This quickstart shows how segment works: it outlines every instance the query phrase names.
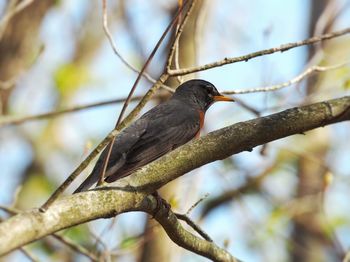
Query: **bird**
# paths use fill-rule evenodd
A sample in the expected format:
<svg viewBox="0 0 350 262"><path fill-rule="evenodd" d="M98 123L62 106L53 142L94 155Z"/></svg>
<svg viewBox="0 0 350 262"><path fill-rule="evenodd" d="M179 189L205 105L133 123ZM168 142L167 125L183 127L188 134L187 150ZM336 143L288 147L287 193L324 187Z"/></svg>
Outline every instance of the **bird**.
<svg viewBox="0 0 350 262"><path fill-rule="evenodd" d="M175 91L170 99L156 106L144 114L138 119L121 131L119 135L115 139L105 173L104 182L110 183L130 175L138 169L195 138L199 137L200 131L203 126L205 113L212 104L217 101L234 101L234 99L220 94L214 85L207 81L199 79L192 79L181 84ZM73 193L85 191L97 183L102 173L108 151L108 146L101 154L89 176L86 179Z"/></svg>

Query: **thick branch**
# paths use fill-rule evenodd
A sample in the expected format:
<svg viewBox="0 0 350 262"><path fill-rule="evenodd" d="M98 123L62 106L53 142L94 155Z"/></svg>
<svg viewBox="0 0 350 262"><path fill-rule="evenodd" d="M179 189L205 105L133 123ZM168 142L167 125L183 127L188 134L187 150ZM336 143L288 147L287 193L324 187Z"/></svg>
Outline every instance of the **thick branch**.
<svg viewBox="0 0 350 262"><path fill-rule="evenodd" d="M138 171L128 179L128 186L114 187L115 191L104 188L65 197L53 203L51 207L44 213L34 210L25 212L17 215L0 224L0 254L4 254L14 249L45 236L66 228L95 219L114 216L120 213L136 210L141 210L142 201L145 196L153 192L170 181L200 166L229 156L240 152L250 150L255 147L290 135L303 133L309 130L342 121L350 120L350 97L344 97L298 108L294 108L275 114L235 124L213 132L181 147L146 166ZM125 183L125 179L118 182L118 185Z"/></svg>

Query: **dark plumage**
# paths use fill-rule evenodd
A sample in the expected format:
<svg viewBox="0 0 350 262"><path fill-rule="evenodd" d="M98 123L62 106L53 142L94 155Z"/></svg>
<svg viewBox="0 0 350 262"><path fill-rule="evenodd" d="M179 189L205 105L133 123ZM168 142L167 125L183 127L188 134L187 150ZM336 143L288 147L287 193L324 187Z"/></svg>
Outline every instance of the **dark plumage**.
<svg viewBox="0 0 350 262"><path fill-rule="evenodd" d="M173 96L167 101L155 107L147 112L125 129L116 137L107 167L105 175L105 181L109 183L129 175L137 169L151 162L170 151L186 143L192 139L198 134L203 123L205 111L216 101L233 101L233 99L223 96L218 92L214 85L204 80L190 80L179 86ZM92 172L88 177L78 188L74 193L80 192L86 190L98 181L102 171L106 155L109 150L105 149L99 158Z"/></svg>

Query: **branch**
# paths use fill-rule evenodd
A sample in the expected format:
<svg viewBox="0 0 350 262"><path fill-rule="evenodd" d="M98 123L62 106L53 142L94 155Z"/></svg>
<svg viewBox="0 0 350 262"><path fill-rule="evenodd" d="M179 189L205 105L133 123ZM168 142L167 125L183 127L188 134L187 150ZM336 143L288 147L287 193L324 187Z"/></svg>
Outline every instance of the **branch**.
<svg viewBox="0 0 350 262"><path fill-rule="evenodd" d="M21 124L30 121L37 120L41 120L62 115L63 114L77 112L83 110L90 109L96 107L114 104L120 103L124 102L126 98L118 98L116 99L108 100L100 102L91 103L83 105L79 105L70 107L63 109L35 115L23 116L16 116L4 117L0 119L0 127L11 125ZM137 101L141 99L143 97L139 96L136 96L138 97L133 97L131 101Z"/></svg>
<svg viewBox="0 0 350 262"><path fill-rule="evenodd" d="M44 113L40 113L35 115L21 116L3 116L0 120L0 127L11 125L15 125L24 123L29 121L42 120L59 116L63 114L76 112L97 107L115 104L120 103L124 103L127 98L117 98L115 99L107 100L99 102L89 103L90 104L72 106L67 108L53 111ZM138 101L142 100L143 96L135 96L131 98L131 101ZM156 99L159 98L164 98L164 95L160 94L152 97Z"/></svg>
<svg viewBox="0 0 350 262"><path fill-rule="evenodd" d="M154 218L160 223L168 235L171 240L180 246L188 250L217 262L238 262L239 260L235 258L229 253L223 249L217 246L214 242L202 239L196 236L183 228L177 217L178 215L173 213L173 212L163 205L156 214ZM153 196L149 196L143 201L142 210L143 211L153 215L157 205L157 202ZM194 228L197 232L198 227ZM185 219L186 222L191 221L186 219ZM194 223L189 226L193 227Z"/></svg>
<svg viewBox="0 0 350 262"><path fill-rule="evenodd" d="M63 244L67 246L73 250L79 253L84 256L85 256L92 261L99 261L98 257L92 252L91 252L83 247L75 243L71 240L66 237L65 236L54 233L53 235L52 233L52 237L59 241ZM2 210L11 215L12 216L17 214L21 212L20 210L10 207L8 207L0 205L0 210ZM28 252L24 252L27 256L30 255Z"/></svg>
<svg viewBox="0 0 350 262"><path fill-rule="evenodd" d="M39 262L39 260L29 251L28 250L28 249L24 247L20 247L19 249L23 254L24 255L31 261L34 262ZM3 220L0 216L0 222L3 222Z"/></svg>
<svg viewBox="0 0 350 262"><path fill-rule="evenodd" d="M173 151L139 170L129 177L115 183L122 186L112 188L100 188L86 192L64 197L54 202L50 208L44 213L34 210L21 213L0 224L0 254L5 254L19 247L65 228L100 218L110 217L124 212L142 210L142 202L145 197L169 182L198 167L214 161L223 159L243 151L250 151L255 147L288 136L302 133L315 128L343 121L350 120L350 97L348 96L310 105L286 110L282 112L235 124L208 134Z"/></svg>
<svg viewBox="0 0 350 262"><path fill-rule="evenodd" d="M283 88L296 84L300 82L306 78L314 73L318 73L323 72L334 70L345 66L349 64L350 60L345 62L328 66L317 66L315 65L308 68L304 71L292 79L286 82L285 82L275 85L268 86L249 89L235 90L231 91L227 91L221 92L224 94L243 94L261 92L265 92L276 91Z"/></svg>
<svg viewBox="0 0 350 262"><path fill-rule="evenodd" d="M201 236L207 241L212 242L214 242L213 241L208 234L201 229L198 225L185 214L181 214L177 213L175 214L177 218L184 221L191 227Z"/></svg>
<svg viewBox="0 0 350 262"><path fill-rule="evenodd" d="M284 44L278 47L271 48L255 52L245 55L237 57L230 58L226 58L220 61L215 62L196 67L192 67L183 69L175 70L169 70L168 72L170 76L174 76L185 75L192 73L206 70L225 65L244 61L246 62L251 59L261 56L272 54L278 52L283 52L293 48L308 45L327 40L344 35L350 33L350 27L342 30L326 34L319 36L312 37L304 40L292 43Z"/></svg>

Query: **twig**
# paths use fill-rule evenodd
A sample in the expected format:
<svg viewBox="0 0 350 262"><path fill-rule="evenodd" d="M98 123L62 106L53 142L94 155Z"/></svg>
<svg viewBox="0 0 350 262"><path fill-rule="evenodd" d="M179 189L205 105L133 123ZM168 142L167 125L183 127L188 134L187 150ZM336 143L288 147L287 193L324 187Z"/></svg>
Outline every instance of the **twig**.
<svg viewBox="0 0 350 262"><path fill-rule="evenodd" d="M199 203L200 203L206 199L209 195L209 193L206 193L206 194L194 203L188 210L185 214L185 215L189 215L195 207L197 207Z"/></svg>
<svg viewBox="0 0 350 262"><path fill-rule="evenodd" d="M49 198L39 209L41 212L45 212L50 206L63 192L75 179L88 165L102 150L110 141L113 137L113 136L118 134L120 132L117 130L113 130L115 131L110 132L105 138L79 165L66 179L53 193Z"/></svg>
<svg viewBox="0 0 350 262"><path fill-rule="evenodd" d="M258 117L261 116L261 112L257 109L252 106L247 104L247 103L240 99L236 97L234 99L236 103L240 106L253 114ZM221 93L225 94L227 93L223 92Z"/></svg>
<svg viewBox="0 0 350 262"><path fill-rule="evenodd" d="M120 113L117 121L115 125L115 129L118 127L130 102L134 92L140 80L142 75L153 58L155 54L159 48L164 39L172 27L173 27L182 11L185 5L183 5L178 11L174 17L165 30L150 54L142 68L135 81L129 93ZM107 154L104 160L104 163L99 180L97 183L98 186L103 184L106 170L114 144L116 137L113 137L109 145ZM106 10L106 0L103 0L104 10Z"/></svg>
<svg viewBox="0 0 350 262"><path fill-rule="evenodd" d="M180 68L179 63L179 37L174 43L175 52L174 63L175 69L179 69ZM178 19L175 31L175 38L179 30L182 18L181 14L180 14ZM182 0L178 0L178 4L179 8L180 9L183 4L183 2ZM181 84L182 82L182 78L181 76L177 76L178 83Z"/></svg>
<svg viewBox="0 0 350 262"><path fill-rule="evenodd" d="M188 10L185 15L184 18L178 27L173 44L170 49L170 50L167 61L166 68L166 73L170 75L171 68L171 64L175 53L176 47L177 44L183 32L184 27L186 24L191 13L196 2L196 0L192 0L191 4L188 9ZM191 0L187 0L185 4L184 3L180 9L179 7L179 10L183 8Z"/></svg>
<svg viewBox="0 0 350 262"><path fill-rule="evenodd" d="M140 74L140 71L132 65L122 56L118 50L115 42L111 33L109 29L108 23L108 19L107 6L106 0L102 0L103 18L103 28L106 35L108 39L113 51L121 61L124 65L126 65L129 69L138 74ZM141 75L146 78L146 79L152 83L156 83L156 80L150 76L147 72L142 72ZM166 90L171 89L171 88L165 85L162 85L163 88L168 89Z"/></svg>
<svg viewBox="0 0 350 262"><path fill-rule="evenodd" d="M27 122L27 121L42 120L53 117L55 117L68 113L72 113L96 107L110 105L125 102L126 98L124 97L125 98L120 98L108 100L100 102L96 102L83 105L79 105L66 108L65 109L57 110L49 112L26 116L10 116L6 117L6 116L0 119L0 127L11 125L21 124ZM137 101L141 100L143 96L136 96L132 97L131 101ZM159 96L154 96L154 98L159 98L164 97L161 95L157 95ZM173 89L172 92L174 92Z"/></svg>
<svg viewBox="0 0 350 262"><path fill-rule="evenodd" d="M347 65L350 63L350 61L345 62L334 65L328 66L312 66L308 68L300 74L294 78L286 82L279 84L265 87L261 87L249 89L235 90L222 92L225 94L243 94L260 92L264 92L275 91L292 85L300 82L307 77L314 73L321 72L323 72L337 69Z"/></svg>
<svg viewBox="0 0 350 262"><path fill-rule="evenodd" d="M178 70L168 70L168 75L173 76L184 75L192 73L206 70L225 65L244 61L246 62L253 58L266 55L272 54L278 52L283 52L288 50L294 48L306 45L310 45L316 43L327 40L344 35L350 33L350 28L346 28L342 30L329 33L319 36L312 37L304 40L292 43L284 44L278 47L271 48L255 52L245 55L237 57L230 58L226 58L220 61L215 62L207 64L201 66L186 68Z"/></svg>
<svg viewBox="0 0 350 262"><path fill-rule="evenodd" d="M185 221L188 225L192 228L201 236L206 240L210 242L214 242L213 241L207 233L202 230L202 229L185 214L174 213L178 219Z"/></svg>
<svg viewBox="0 0 350 262"><path fill-rule="evenodd" d="M78 245L69 239L56 233L53 233L52 236L53 237L62 243L66 245L72 249L73 250L87 257L93 261L99 262L97 261L99 261L98 257L94 254L90 252L90 251L79 245ZM13 216L21 212L21 211L11 207L8 207L0 205L0 209ZM31 260L35 262L39 260L32 257L30 253L23 247L20 247L21 251L27 255Z"/></svg>
<svg viewBox="0 0 350 262"><path fill-rule="evenodd" d="M75 106L64 109L35 115L19 117L12 117L4 118L0 119L0 127L10 125L21 124L28 121L38 120L42 120L47 118L54 117L67 113L71 113L83 110L101 106L113 104L120 103L125 101L125 98L119 98L117 99L107 100L105 101L83 105ZM132 101L136 101L141 99L142 97L141 96L137 96L132 98Z"/></svg>
<svg viewBox="0 0 350 262"><path fill-rule="evenodd" d="M61 235L55 233L52 236L59 241L69 247L73 250L85 256L91 260L92 261L100 262L98 261L100 261L98 257L93 253L82 246L75 243L70 239Z"/></svg>
<svg viewBox="0 0 350 262"><path fill-rule="evenodd" d="M21 247L20 250L30 261L35 262L39 262L40 260L33 255L27 248L23 247Z"/></svg>

